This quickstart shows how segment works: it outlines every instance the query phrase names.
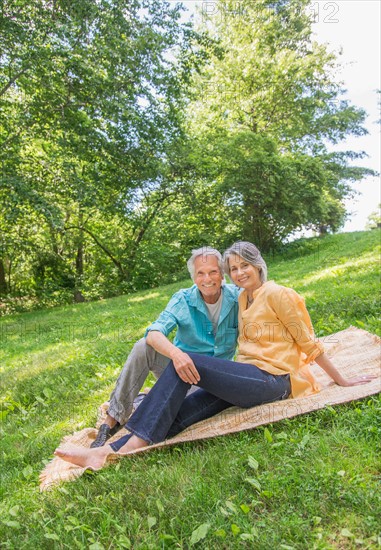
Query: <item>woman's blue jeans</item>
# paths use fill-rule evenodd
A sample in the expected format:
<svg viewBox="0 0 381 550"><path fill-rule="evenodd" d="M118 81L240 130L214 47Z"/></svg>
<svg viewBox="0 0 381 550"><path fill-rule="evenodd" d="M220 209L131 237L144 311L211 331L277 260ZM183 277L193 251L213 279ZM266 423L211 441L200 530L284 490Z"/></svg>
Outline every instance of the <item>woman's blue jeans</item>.
<svg viewBox="0 0 381 550"><path fill-rule="evenodd" d="M210 417L233 405L246 408L288 398L291 392L291 387L289 375L272 375L251 364L240 363L193 353L189 353L200 375L199 389L185 397L191 385L182 381L177 374L171 361L152 389L127 422L126 427L130 432L150 443L156 443L173 436L195 423ZM117 452L128 440L132 435L128 434L110 445Z"/></svg>

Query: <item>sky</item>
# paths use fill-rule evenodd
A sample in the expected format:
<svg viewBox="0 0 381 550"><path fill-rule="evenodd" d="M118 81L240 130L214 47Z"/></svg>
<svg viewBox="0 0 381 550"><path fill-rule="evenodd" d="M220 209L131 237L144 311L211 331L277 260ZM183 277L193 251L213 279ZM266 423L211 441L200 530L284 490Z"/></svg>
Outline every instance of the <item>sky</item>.
<svg viewBox="0 0 381 550"><path fill-rule="evenodd" d="M380 151L381 147L380 133L381 125L376 123L380 118L377 90L381 89L380 69L381 65L380 52L381 48L380 37L381 2L377 0L320 0L311 2L310 12L314 22L313 29L316 41L327 43L330 50L341 51L340 61L343 67L341 74L336 75L347 91L343 98L349 100L353 105L363 108L367 114L365 126L369 133L365 136L355 138L350 136L335 149L361 151L365 151L369 157L354 161L356 165L365 166L381 173ZM346 201L346 207L352 216L345 224L343 231L364 230L368 215L376 210L381 201L380 176L367 177L353 185L353 189L361 193L353 200ZM203 1L183 0L183 4L188 10L188 15L196 12L196 6L200 12L214 12L214 1Z"/></svg>
<svg viewBox="0 0 381 550"><path fill-rule="evenodd" d="M381 173L380 158L381 143L380 138L381 125L376 123L380 118L377 89L381 89L380 74L381 63L380 54L381 47L380 36L381 2L377 0L337 0L333 2L323 0L311 3L316 21L313 27L316 39L320 42L325 42L329 44L329 48L337 50L341 47L343 53L340 57L343 69L338 78L344 82L344 86L347 90L345 97L353 104L364 109L368 114L365 124L369 134L365 136L356 138L349 137L339 148L365 152L370 156L361 160L357 160L354 164L366 166ZM353 212L351 220L347 221L343 229L345 231L363 230L369 214L377 209L377 205L381 202L380 189L380 176L364 178L361 182L356 183L353 187L362 194L354 200L347 201L346 205L348 210Z"/></svg>

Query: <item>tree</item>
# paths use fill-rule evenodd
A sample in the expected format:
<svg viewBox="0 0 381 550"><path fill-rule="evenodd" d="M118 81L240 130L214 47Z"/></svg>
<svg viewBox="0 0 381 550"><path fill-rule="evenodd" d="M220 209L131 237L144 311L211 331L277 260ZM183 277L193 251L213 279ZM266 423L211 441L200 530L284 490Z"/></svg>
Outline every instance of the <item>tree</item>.
<svg viewBox="0 0 381 550"><path fill-rule="evenodd" d="M188 27L179 24L180 6L156 0L134 0L127 4L120 0L82 1L48 3L43 0L3 2L0 29L2 52L0 59L0 109L2 116L0 128L0 159L2 166L0 185L0 201L4 217L0 271L0 289L10 291L4 280L5 266L13 252L11 236L14 224L23 227L38 221L42 247L32 247L32 256L25 261L38 277L40 284L46 282L47 266L55 258L55 269L63 274L69 269L72 288L79 298L86 266L86 245L93 242L118 268L121 276L127 276L125 267L134 254L134 247L141 242L144 230L140 229L129 247L132 256L119 259L102 239L105 224L99 224L100 219L117 217L134 228L136 206L143 196L164 188L158 177L170 146L181 138L183 83L191 63L181 54L197 37ZM169 53L175 48L181 61Z"/></svg>
<svg viewBox="0 0 381 550"><path fill-rule="evenodd" d="M219 0L209 22L212 34L219 42L223 55L214 57L204 72L195 78L195 99L191 102L189 123L198 155L192 153L201 178L209 176L224 191L227 211L236 219L242 234L253 239L266 249L302 227L313 227L322 231L338 229L345 219L344 198L351 194L350 182L358 180L373 171L348 165L350 161L365 154L352 152L328 153L328 143L337 143L349 134L361 135L367 132L362 125L365 113L340 98L342 90L333 77L339 66L335 56L313 40L307 0L297 0L293 2L261 0L240 2L237 13L237 3L226 0Z"/></svg>
<svg viewBox="0 0 381 550"><path fill-rule="evenodd" d="M381 203L380 203L377 210L373 212L368 216L367 221L365 228L366 230L380 228L381 226Z"/></svg>

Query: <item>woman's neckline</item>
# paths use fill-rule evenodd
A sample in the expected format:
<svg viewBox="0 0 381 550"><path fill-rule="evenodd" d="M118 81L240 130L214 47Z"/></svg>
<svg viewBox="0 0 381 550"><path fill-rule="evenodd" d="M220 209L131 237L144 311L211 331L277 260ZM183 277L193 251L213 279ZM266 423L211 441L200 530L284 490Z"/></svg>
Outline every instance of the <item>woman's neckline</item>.
<svg viewBox="0 0 381 550"><path fill-rule="evenodd" d="M241 294L246 297L245 301L246 305L246 310L250 308L250 306L254 303L255 299L260 292L270 281L265 281L260 287L253 291L252 295L252 299L249 299L248 294L246 290Z"/></svg>

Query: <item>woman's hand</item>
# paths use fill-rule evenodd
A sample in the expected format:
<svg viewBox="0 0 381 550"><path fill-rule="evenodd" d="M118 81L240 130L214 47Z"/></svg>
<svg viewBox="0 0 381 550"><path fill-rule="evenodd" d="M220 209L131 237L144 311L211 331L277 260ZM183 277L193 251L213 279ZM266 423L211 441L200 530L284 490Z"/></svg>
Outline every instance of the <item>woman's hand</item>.
<svg viewBox="0 0 381 550"><path fill-rule="evenodd" d="M367 383L376 378L378 378L374 375L366 375L357 377L359 376L344 379L340 382L342 383L336 382L341 386L347 387L351 386L362 385Z"/></svg>
<svg viewBox="0 0 381 550"><path fill-rule="evenodd" d="M358 376L350 378L344 378L334 366L333 364L325 353L323 353L314 360L338 385L346 387L360 385L365 384L377 377L374 375L368 375Z"/></svg>

